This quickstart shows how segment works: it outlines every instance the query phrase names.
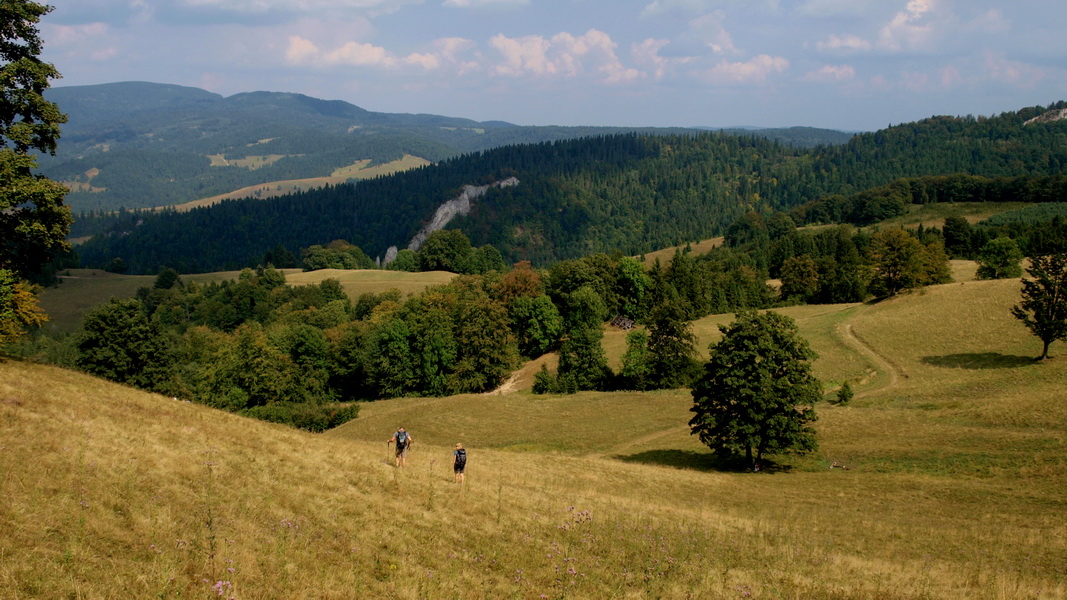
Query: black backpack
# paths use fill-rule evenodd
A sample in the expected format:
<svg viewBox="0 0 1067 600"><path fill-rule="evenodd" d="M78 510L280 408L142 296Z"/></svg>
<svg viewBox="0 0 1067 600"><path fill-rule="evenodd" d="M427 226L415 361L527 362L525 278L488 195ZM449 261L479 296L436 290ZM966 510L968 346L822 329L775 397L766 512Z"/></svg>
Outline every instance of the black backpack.
<svg viewBox="0 0 1067 600"><path fill-rule="evenodd" d="M464 467L466 462L466 458L467 458L465 449L456 449L455 464L458 467Z"/></svg>
<svg viewBox="0 0 1067 600"><path fill-rule="evenodd" d="M402 449L406 447L408 443L408 436L407 432L396 432L396 443L398 448Z"/></svg>

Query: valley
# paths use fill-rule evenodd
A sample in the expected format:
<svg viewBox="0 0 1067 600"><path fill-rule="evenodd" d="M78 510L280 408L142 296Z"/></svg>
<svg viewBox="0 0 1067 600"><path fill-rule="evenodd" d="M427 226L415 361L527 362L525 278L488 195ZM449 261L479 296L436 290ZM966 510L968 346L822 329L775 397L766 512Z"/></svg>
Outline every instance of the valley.
<svg viewBox="0 0 1067 600"><path fill-rule="evenodd" d="M1067 362L1030 360L1039 345L1007 312L1017 293L1017 282L966 280L875 304L786 308L819 354L814 370L825 382L855 380L857 396L848 406L818 405L819 452L783 461L771 472L755 474L726 470L683 428L692 401L685 390L534 396L522 390L507 394L394 399L365 404L358 419L324 435L308 434L121 387L69 371L8 360L0 364L1 481L3 488L2 597L209 595L220 582L239 598L315 596L472 597L642 597L969 598L1067 597L1064 505L1067 477L1067 414L1061 391ZM383 442L399 424L413 432L416 442L408 469L394 469ZM447 448L462 440L471 457L466 488L451 483ZM901 372L894 384L884 364L848 341L848 327ZM722 314L696 323L702 348L715 337L713 324L730 319ZM915 344L915 330L923 330L927 343Z"/></svg>

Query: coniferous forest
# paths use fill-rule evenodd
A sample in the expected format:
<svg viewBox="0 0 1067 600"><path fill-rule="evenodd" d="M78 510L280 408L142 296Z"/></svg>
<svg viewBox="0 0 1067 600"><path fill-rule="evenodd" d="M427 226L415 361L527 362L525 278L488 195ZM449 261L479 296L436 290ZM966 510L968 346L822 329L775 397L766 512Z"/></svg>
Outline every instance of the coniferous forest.
<svg viewBox="0 0 1067 600"><path fill-rule="evenodd" d="M95 213L78 218L73 235L95 236L77 249L84 266L103 266L120 257L130 273L154 273L167 266L186 273L240 268L262 264L265 253L279 245L294 254L310 246L342 238L372 257L382 257L390 246L404 247L440 204L456 195L464 185L481 185L513 176L521 182L517 186L491 190L475 203L470 214L448 225L462 230L476 246L492 244L509 264L524 259L540 265L597 252L633 254L721 234L748 211L766 216L789 209L797 223L870 222L896 214L908 203L1011 200L1028 202L1059 201L1067 163L1067 122L1024 124L1047 109L1035 107L993 117L937 117L856 136L846 144L801 150L759 137L717 133L662 135L626 134L505 147L471 153L412 171L368 181L333 186L269 200L236 200L190 211Z"/></svg>

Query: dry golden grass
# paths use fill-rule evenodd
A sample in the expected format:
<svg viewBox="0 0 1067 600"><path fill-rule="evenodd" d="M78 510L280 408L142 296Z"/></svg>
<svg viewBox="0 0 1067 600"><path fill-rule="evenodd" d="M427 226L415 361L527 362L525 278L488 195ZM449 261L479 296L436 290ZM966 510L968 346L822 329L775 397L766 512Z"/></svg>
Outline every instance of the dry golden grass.
<svg viewBox="0 0 1067 600"><path fill-rule="evenodd" d="M400 271L380 270L348 270L325 269L316 271L287 273L286 278L287 283L294 286L316 284L326 279L337 279L347 295L354 300L364 293L379 293L392 289L399 289L404 295L415 294L430 286L446 284L456 276L454 273L442 271L412 273Z"/></svg>
<svg viewBox="0 0 1067 600"><path fill-rule="evenodd" d="M49 315L48 327L64 332L73 331L79 327L84 316L89 310L114 298L132 298L139 288L153 285L155 276L120 275L94 269L71 269L68 276L63 276L59 285L43 289L39 297L41 305ZM412 273L380 270L322 270L304 273L299 269L281 269L290 285L317 284L328 278L337 279L346 293L354 299L364 292L380 293L392 289L399 289L404 295L417 293L429 286L447 283L456 275L445 272ZM239 271L227 271L199 274L182 275L182 280L203 282L238 279Z"/></svg>
<svg viewBox="0 0 1067 600"><path fill-rule="evenodd" d="M399 172L430 165L430 161L420 157L405 154L401 159L374 166L369 166L370 160L357 161L352 165L337 169L330 175L334 177L343 177L347 179L370 179L376 177L389 175Z"/></svg>
<svg viewBox="0 0 1067 600"><path fill-rule="evenodd" d="M925 228L943 228L945 218L952 216L961 217L974 224L996 214L1030 206L1028 203L1001 203L989 202L985 203L962 202L956 203L913 204L908 206L906 214L899 217L895 217L878 223L877 228L902 228L915 229L921 225Z"/></svg>
<svg viewBox="0 0 1067 600"><path fill-rule="evenodd" d="M974 599L1067 598L1067 419L1064 386L1067 356L1035 364L1039 344L1006 314L1018 295L1017 281L955 283L874 304L785 308L820 354L814 369L835 382L875 370L849 406L819 405L820 451L812 457L785 459L764 475L725 470L685 431L691 399L685 391L537 396L526 393L392 400L365 404L359 419L323 436L307 434L128 389L75 373L13 361L0 366L0 598L218 598L348 598L951 598ZM412 431L416 440L407 469L393 469L385 441L399 424ZM459 440L470 450L467 486L451 484L450 447ZM701 340L713 339L718 318L699 322Z"/></svg>
<svg viewBox="0 0 1067 600"><path fill-rule="evenodd" d="M61 275L59 284L42 290L38 300L49 316L48 326L58 331L69 332L79 327L85 314L93 308L107 302L113 298L129 298L134 296L139 288L153 285L155 276L143 276L115 274L97 269L70 269L65 271L69 275ZM240 273L236 271L183 275L185 281L209 282L236 279ZM301 271L297 269L282 270L289 276Z"/></svg>
<svg viewBox="0 0 1067 600"><path fill-rule="evenodd" d="M290 180L272 181L245 187L229 192L168 207L160 207L156 210L172 208L180 212L188 211L198 207L210 206L228 199L254 198L265 199L341 183L352 180L367 179L387 175L427 165L431 163L423 158L405 154L401 159L369 168L370 159L358 160L351 165L336 169L329 176ZM279 155L259 156L251 156L238 160L227 160L218 154L210 156L213 166L224 166L231 165L243 167L254 170L268 165L283 157Z"/></svg>
<svg viewBox="0 0 1067 600"><path fill-rule="evenodd" d="M658 258L661 264L665 266L669 264L676 251L683 249L687 246L685 244L675 247L670 247L644 254L643 264L647 267L653 266ZM713 248L722 245L724 237L721 236L692 243L689 246L693 255L699 255L704 254Z"/></svg>
<svg viewBox="0 0 1067 600"><path fill-rule="evenodd" d="M71 331L77 328L88 311L112 298L128 298L133 296L138 288L152 285L155 277L147 276L130 276L114 274L95 269L71 269L68 276L61 276L59 285L42 289L39 298L39 303L49 316L49 321L46 326L59 331Z"/></svg>
<svg viewBox="0 0 1067 600"><path fill-rule="evenodd" d="M274 155L251 155L236 159L232 158L228 159L224 154L208 155L211 166L216 167L235 166L245 168L249 170L256 170L272 164L283 158L287 155L272 154Z"/></svg>

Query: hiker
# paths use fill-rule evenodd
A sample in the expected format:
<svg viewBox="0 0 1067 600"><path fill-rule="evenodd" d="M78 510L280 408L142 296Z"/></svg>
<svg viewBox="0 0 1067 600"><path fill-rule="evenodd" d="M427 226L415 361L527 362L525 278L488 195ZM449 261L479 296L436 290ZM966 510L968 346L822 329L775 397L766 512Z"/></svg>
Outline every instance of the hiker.
<svg viewBox="0 0 1067 600"><path fill-rule="evenodd" d="M391 443L395 443L395 458L397 467L403 466L407 467L407 455L409 446L413 443L413 439L410 434L406 431L404 427L399 427L387 444Z"/></svg>
<svg viewBox="0 0 1067 600"><path fill-rule="evenodd" d="M467 455L461 443L456 443L456 449L453 453L454 457L454 482L463 484L465 481L465 470Z"/></svg>

